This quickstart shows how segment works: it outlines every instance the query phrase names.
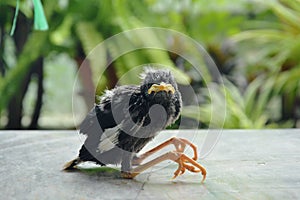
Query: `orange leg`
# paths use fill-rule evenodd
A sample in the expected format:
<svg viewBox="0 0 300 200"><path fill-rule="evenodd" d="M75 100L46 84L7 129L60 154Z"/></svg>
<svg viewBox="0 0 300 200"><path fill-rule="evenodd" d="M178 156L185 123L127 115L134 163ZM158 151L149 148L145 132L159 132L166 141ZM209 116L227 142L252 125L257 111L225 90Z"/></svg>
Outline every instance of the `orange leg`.
<svg viewBox="0 0 300 200"><path fill-rule="evenodd" d="M196 146L186 139L173 137L159 145L146 152L138 157L135 157L132 162L133 165L139 165L128 173L124 173L122 174L124 178L133 178L140 173L145 170L163 161L167 160L171 160L178 163L178 169L174 173L174 179L178 176L183 174L186 170L186 169L190 171L195 173L202 172L203 177L202 182L206 179L206 171L204 167L195 161L198 159L197 148ZM140 165L144 159L155 153L170 144L174 144L176 151L166 153L144 164ZM187 144L193 149L194 156L192 159L183 153Z"/></svg>
<svg viewBox="0 0 300 200"><path fill-rule="evenodd" d="M179 152L168 152L150 161L135 168L130 172L124 173L121 175L125 178L133 178L142 172L151 167L163 161L167 160L171 160L178 163L179 165L178 169L174 172L174 177L175 179L178 175L183 174L186 169L192 172L201 172L203 176L202 182L205 180L206 176L206 169L201 165L194 160L190 158L183 153Z"/></svg>
<svg viewBox="0 0 300 200"><path fill-rule="evenodd" d="M197 148L196 146L186 139L182 138L180 138L172 137L172 138L155 147L150 150L139 156L134 158L132 162L133 165L138 165L142 163L142 161L151 155L163 148L171 144L173 144L175 147L177 152L179 152L183 153L184 149L185 149L186 145L188 145L193 149L194 155L193 160L197 160L198 159Z"/></svg>

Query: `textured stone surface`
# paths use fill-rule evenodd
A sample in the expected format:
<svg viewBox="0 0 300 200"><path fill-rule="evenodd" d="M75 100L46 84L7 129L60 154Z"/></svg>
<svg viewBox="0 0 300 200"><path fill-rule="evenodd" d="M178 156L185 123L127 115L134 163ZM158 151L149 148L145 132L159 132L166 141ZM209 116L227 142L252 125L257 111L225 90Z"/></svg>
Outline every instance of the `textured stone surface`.
<svg viewBox="0 0 300 200"><path fill-rule="evenodd" d="M83 141L75 131L0 131L0 199L115 199L253 199L300 199L300 129L290 130L228 130L222 131L222 135L210 154L198 161L208 170L207 178L204 184L200 184L201 175L188 172L172 181L173 172L177 169L177 164L170 162L164 162L148 170L133 180L127 180L119 178L118 166L111 166L115 169L107 168L85 169L78 172L68 173L61 171L63 164L76 156ZM144 149L150 148L173 136L185 137L194 142L199 147L204 146L208 148L213 142L204 139L210 134L217 136L220 131L201 131L182 130L178 131L164 131ZM83 168L96 167L90 164L84 164ZM172 145L162 152L173 150ZM187 154L191 156L191 150L187 149ZM208 149L199 149L201 153Z"/></svg>

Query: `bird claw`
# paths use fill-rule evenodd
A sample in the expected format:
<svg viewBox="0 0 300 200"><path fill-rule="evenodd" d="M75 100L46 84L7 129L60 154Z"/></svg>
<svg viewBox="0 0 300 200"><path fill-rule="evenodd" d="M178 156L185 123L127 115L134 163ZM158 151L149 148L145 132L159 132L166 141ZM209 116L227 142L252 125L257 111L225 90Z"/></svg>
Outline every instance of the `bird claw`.
<svg viewBox="0 0 300 200"><path fill-rule="evenodd" d="M179 158L176 160L174 161L178 163L178 168L174 173L174 175L172 179L174 179L180 175L184 174L186 170L190 171L191 172L197 173L202 172L203 177L202 182L205 180L206 176L206 171L204 167L203 167L198 163L194 161L194 159L189 158L189 157L182 153L179 153Z"/></svg>

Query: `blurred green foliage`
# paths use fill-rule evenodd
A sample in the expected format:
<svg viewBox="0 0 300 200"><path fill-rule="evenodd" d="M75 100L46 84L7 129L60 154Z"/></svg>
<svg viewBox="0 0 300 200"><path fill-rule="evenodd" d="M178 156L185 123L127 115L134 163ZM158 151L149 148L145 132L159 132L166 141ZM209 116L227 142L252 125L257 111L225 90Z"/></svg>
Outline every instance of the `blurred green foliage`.
<svg viewBox="0 0 300 200"><path fill-rule="evenodd" d="M92 85L99 95L104 89L113 87L121 78L121 84L134 83L139 83L135 72L130 75L129 71L135 67L147 63L158 63L167 65L173 70L179 83L185 84L187 79L197 93L200 105L185 105L182 115L201 122L201 127L223 128L253 128L296 127L299 119L300 75L300 24L300 0L263 1L231 0L164 0L116 0L112 1L104 0L78 1L60 0L44 0L43 5L50 29L45 32L31 31L21 33L23 26L32 26L33 15L29 0L21 0L20 7L20 14L25 20L17 25L15 36L11 38L8 34L11 26L15 2L5 0L0 2L1 43L0 112L2 116L6 115L9 104L13 98L19 98L22 104L23 98L17 94L36 59L66 55L79 66L92 49L108 38L123 31L145 27L160 27L174 30L187 35L203 45L214 60L222 75L224 84L219 81L214 81L214 75L203 69L203 77L197 76L196 69L180 56L171 52L150 49L131 52L123 55L112 63L110 58L119 53L123 44L134 45L162 44L161 38L151 31L145 32L147 36L139 34L128 36L126 43L114 43L102 50L99 55L89 61L91 77L82 76L83 90L88 91L88 85ZM177 50L184 49L184 45L173 38L172 48ZM201 66L208 69L212 67L207 60L199 59ZM25 38L23 48L18 48L18 40L22 34ZM97 75L104 71L104 75L99 82ZM83 94L87 104L90 100ZM225 117L221 114L220 111L224 111ZM127 77L121 77L127 73ZM58 90L62 87L57 85ZM198 52L194 52L196 57Z"/></svg>

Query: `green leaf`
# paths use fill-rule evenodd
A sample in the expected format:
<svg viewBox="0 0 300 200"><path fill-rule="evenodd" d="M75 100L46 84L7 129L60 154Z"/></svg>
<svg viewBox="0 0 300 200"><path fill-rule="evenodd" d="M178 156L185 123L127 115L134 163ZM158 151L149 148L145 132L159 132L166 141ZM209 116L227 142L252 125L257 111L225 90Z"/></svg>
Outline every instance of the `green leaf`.
<svg viewBox="0 0 300 200"><path fill-rule="evenodd" d="M257 78L249 84L244 93L245 109L245 111L247 115L251 115L252 112L256 105L257 96L259 91L259 89L262 84L264 80L265 79L261 76Z"/></svg>
<svg viewBox="0 0 300 200"><path fill-rule="evenodd" d="M267 42L282 41L280 40L287 38L285 37L289 37L289 34L284 32L285 31L270 29L267 29L263 30L250 30L241 32L231 37L231 39L235 42L240 42L244 40L257 40L263 42Z"/></svg>
<svg viewBox="0 0 300 200"><path fill-rule="evenodd" d="M280 3L275 1L272 1L272 3L270 3L270 5L274 12L278 15L281 20L291 26L296 28L296 29L300 30L300 25L299 20L300 22L300 17L299 12L296 11L287 7ZM299 6L298 4L297 8Z"/></svg>

